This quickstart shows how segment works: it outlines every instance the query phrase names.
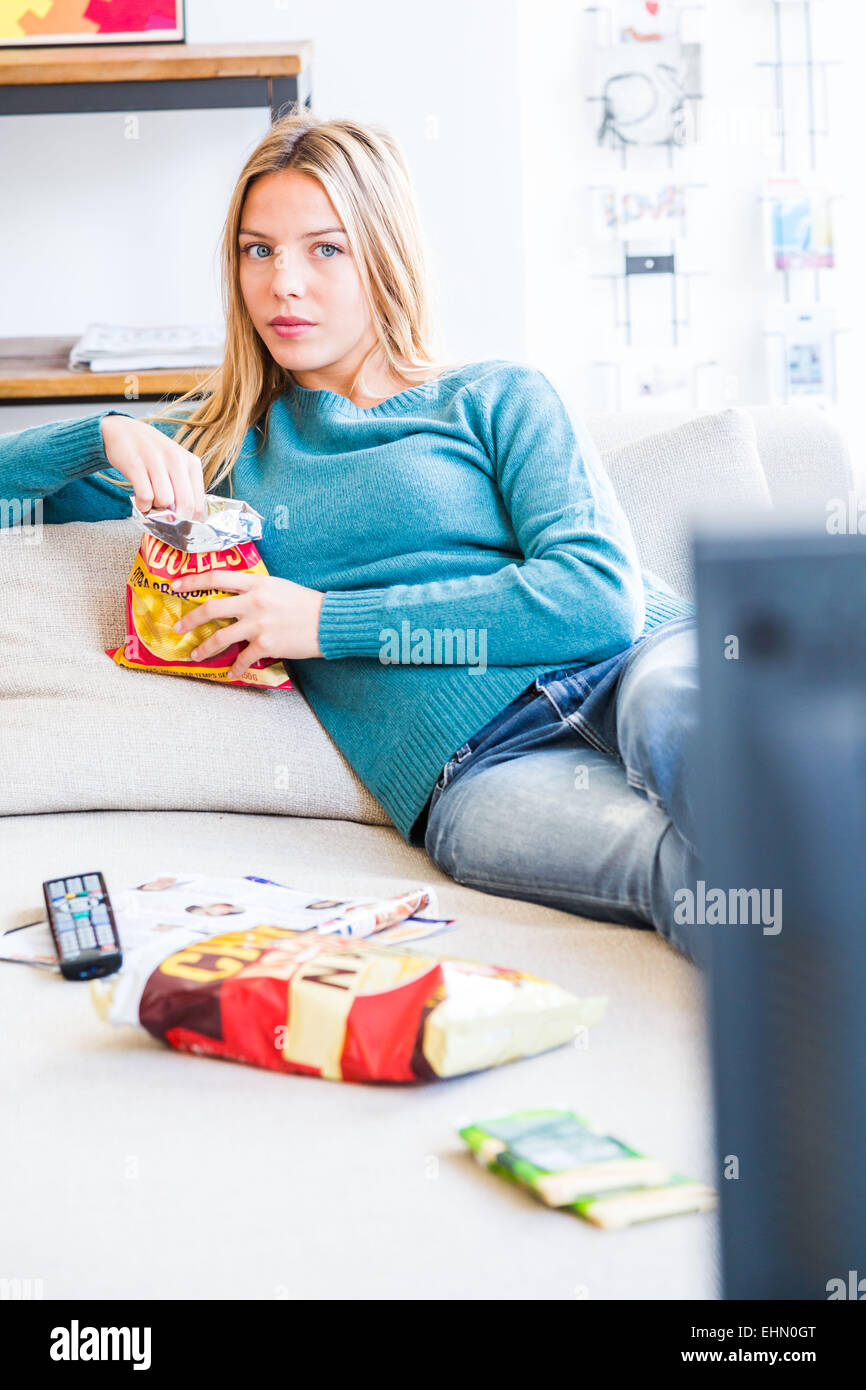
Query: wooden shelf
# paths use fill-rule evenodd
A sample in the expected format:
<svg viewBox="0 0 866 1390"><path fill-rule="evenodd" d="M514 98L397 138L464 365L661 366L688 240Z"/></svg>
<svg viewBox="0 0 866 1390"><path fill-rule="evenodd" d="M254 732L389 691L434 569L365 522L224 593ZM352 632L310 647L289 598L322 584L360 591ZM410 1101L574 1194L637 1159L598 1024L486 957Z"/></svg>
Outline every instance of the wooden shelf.
<svg viewBox="0 0 866 1390"><path fill-rule="evenodd" d="M190 45L182 43L0 48L0 115L55 114L247 107L268 107L273 121L292 103L311 104L311 41L289 43L224 45ZM31 402L85 398L123 399L127 375L70 370L66 362L75 338L0 338L0 401ZM179 395L199 384L213 368L137 372L139 399Z"/></svg>
<svg viewBox="0 0 866 1390"><path fill-rule="evenodd" d="M130 375L137 378L138 400L180 395L196 386L213 371L213 367L140 371L133 373L99 373L69 369L67 364L69 351L77 339L66 337L0 338L0 403L44 403L49 400L104 399L126 399L125 392Z"/></svg>
<svg viewBox="0 0 866 1390"><path fill-rule="evenodd" d="M274 120L284 105L297 100L310 104L311 41L289 43L224 45L190 45L183 43L107 45L7 49L0 47L0 115L41 114L269 106Z"/></svg>

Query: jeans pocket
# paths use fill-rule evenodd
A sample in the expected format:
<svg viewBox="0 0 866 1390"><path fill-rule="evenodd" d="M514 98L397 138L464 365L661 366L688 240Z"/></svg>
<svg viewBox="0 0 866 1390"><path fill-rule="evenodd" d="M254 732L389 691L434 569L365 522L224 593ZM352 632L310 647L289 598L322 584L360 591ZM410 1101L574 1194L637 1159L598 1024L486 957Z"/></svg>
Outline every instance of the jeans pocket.
<svg viewBox="0 0 866 1390"><path fill-rule="evenodd" d="M452 778L457 768L473 750L473 744L471 740L463 744L443 766L440 776L435 785L434 790L444 790Z"/></svg>

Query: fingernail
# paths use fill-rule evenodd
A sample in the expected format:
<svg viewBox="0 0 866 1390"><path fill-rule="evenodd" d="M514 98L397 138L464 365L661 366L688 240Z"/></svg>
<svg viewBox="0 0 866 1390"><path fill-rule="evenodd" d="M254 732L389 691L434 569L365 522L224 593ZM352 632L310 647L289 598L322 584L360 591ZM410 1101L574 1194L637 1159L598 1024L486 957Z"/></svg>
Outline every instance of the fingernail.
<svg viewBox="0 0 866 1390"><path fill-rule="evenodd" d="M190 653L190 657L194 659L199 657L199 649L197 648Z"/></svg>
<svg viewBox="0 0 866 1390"><path fill-rule="evenodd" d="M178 634L181 630L182 625L180 620L173 625L173 631Z"/></svg>

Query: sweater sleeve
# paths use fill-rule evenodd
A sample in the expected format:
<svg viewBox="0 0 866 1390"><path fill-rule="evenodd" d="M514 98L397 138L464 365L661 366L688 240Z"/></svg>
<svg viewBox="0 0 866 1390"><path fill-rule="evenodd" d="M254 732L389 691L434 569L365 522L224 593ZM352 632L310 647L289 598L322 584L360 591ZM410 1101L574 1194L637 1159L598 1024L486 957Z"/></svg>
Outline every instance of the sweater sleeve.
<svg viewBox="0 0 866 1390"><path fill-rule="evenodd" d="M109 414L129 414L112 408L80 419L52 421L16 432L0 435L0 491L7 502L1 524L9 524L10 502L22 503L47 497L57 492L66 485L95 471L109 468L101 432L101 420Z"/></svg>
<svg viewBox="0 0 866 1390"><path fill-rule="evenodd" d="M640 634L644 620L643 582L633 537L592 439L580 421L575 422L550 381L538 370L518 365L466 388L478 400L484 442L522 557L488 574L381 588L327 591L321 608L318 641L325 659L366 656L387 660L387 642L411 632L412 663L442 665L443 637L436 646L435 633L452 634L458 648L475 642L475 659L492 666L595 663L625 648Z"/></svg>

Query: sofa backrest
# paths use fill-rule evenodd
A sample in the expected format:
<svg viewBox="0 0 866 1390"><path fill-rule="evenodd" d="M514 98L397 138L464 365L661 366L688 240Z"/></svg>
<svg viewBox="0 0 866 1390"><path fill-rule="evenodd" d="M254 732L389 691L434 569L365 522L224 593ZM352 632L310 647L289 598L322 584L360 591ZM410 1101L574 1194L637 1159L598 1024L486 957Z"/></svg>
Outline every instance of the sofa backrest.
<svg viewBox="0 0 866 1390"><path fill-rule="evenodd" d="M128 520L46 526L38 536L5 532L0 543L0 815L111 809L146 810L173 809L240 811L326 817L388 825L390 819L319 724L300 692L241 692L211 683L121 670L103 652L123 639L125 581L141 536L134 522ZM761 460L784 492L782 460L789 457L797 486L819 492L847 490L850 469L843 446L815 420L790 422L783 412L751 418L733 409L708 418L596 417L579 425L594 437L634 530L643 563L681 592L688 588L688 501L698 493L770 505ZM763 443L759 459L755 426Z"/></svg>
<svg viewBox="0 0 866 1390"><path fill-rule="evenodd" d="M854 485L850 452L842 433L825 411L808 407L755 405L738 408L752 417L761 462L774 506L805 500L816 500L823 505L829 498L845 496ZM583 418L602 453L675 427L695 418L694 414L649 412L588 414Z"/></svg>

